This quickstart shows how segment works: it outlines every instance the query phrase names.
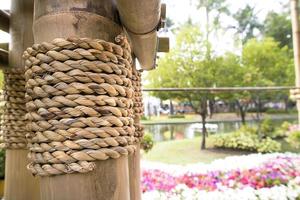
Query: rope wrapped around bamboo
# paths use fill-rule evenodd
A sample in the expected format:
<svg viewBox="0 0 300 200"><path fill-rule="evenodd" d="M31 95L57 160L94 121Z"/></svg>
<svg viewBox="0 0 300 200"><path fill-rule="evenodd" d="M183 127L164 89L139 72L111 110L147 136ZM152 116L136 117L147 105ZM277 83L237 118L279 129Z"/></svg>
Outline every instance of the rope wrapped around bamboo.
<svg viewBox="0 0 300 200"><path fill-rule="evenodd" d="M133 100L134 104L133 108L134 110L135 120L134 124L135 128L135 137L137 142L140 142L143 137L144 133L144 128L141 124L140 122L141 116L142 116L144 111L142 99L142 94L141 85L142 87L141 80L141 71L137 70L134 66L133 69L133 71L132 82L134 90L134 95Z"/></svg>
<svg viewBox="0 0 300 200"><path fill-rule="evenodd" d="M26 128L27 122L25 117L26 113L26 105L24 100L25 98L25 81L24 70L19 68L13 68L11 69L7 69L3 70L4 76L3 100L4 102L1 119L1 143L2 141L1 147L11 149L23 149L27 148L27 142L26 135L28 135L28 132Z"/></svg>
<svg viewBox="0 0 300 200"><path fill-rule="evenodd" d="M115 43L110 43L102 40L85 38L70 38L66 39L58 38L52 41L34 45L26 50L23 55L25 62L26 92L27 110L26 119L30 121L26 128L32 132L28 135L31 139L29 156L31 163L28 167L34 175L47 176L78 172L83 173L92 171L96 165L92 162L97 160L116 159L123 155L128 155L135 151L134 141L135 143L134 109L134 88L132 84L132 64L131 51L125 36L118 36Z"/></svg>

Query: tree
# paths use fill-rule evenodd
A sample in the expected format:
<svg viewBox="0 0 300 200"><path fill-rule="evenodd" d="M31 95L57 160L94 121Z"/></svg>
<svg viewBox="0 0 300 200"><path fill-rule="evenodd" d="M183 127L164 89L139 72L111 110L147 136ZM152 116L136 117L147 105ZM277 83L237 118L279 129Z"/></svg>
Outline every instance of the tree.
<svg viewBox="0 0 300 200"><path fill-rule="evenodd" d="M280 43L276 41L272 38L265 38L260 41L256 39L250 39L244 46L242 54L242 66L247 70L245 76L243 80L243 84L249 86L286 86L290 85L294 82L293 73L293 61L291 58L290 52L287 46L281 48ZM251 93L251 100L256 106L257 114L257 118L259 118L260 112L262 105L261 99L273 99L277 96L288 96L287 91L278 91L275 93L266 92L262 93Z"/></svg>
<svg viewBox="0 0 300 200"><path fill-rule="evenodd" d="M228 52L218 58L219 62L219 66L217 72L217 78L218 76L217 82L218 86L223 87L240 87L247 86L245 82L242 80L245 80L246 68L242 67L241 64L241 58L233 53L228 53ZM246 115L248 108L249 104L250 94L248 91L242 91L244 92L226 93L219 94L219 98L226 100L233 101L237 107L239 115L241 118L242 123L245 124L246 122Z"/></svg>
<svg viewBox="0 0 300 200"><path fill-rule="evenodd" d="M291 48L293 47L292 34L292 30L291 21L287 12L279 13L277 13L273 11L269 12L264 21L264 28L263 32L266 37L273 37L276 41L280 42L280 47L289 46L287 47Z"/></svg>
<svg viewBox="0 0 300 200"><path fill-rule="evenodd" d="M254 37L254 31L256 30L260 30L262 29L262 25L259 22L257 17L257 13L255 13L255 7L252 7L248 5L247 4L244 8L237 10L239 11L231 16L236 20L237 24L237 26L235 26L229 27L236 29L236 33L241 37L242 43L242 44L246 43L246 41Z"/></svg>
<svg viewBox="0 0 300 200"><path fill-rule="evenodd" d="M210 59L211 55L211 50L210 35L213 29L214 30L218 30L218 29L220 26L220 18L221 14L229 14L229 11L226 4L225 5L226 0L198 0L198 4L197 6L199 10L199 8L203 8L205 9L206 21L206 45L205 43L206 49L206 58L209 59ZM213 15L213 13L214 12L217 14ZM211 17L212 19L212 24L211 21Z"/></svg>
<svg viewBox="0 0 300 200"><path fill-rule="evenodd" d="M185 25L180 31L176 38L177 44L167 55L159 60L157 69L148 73L147 79L151 83L147 86L154 87L176 87L180 88L189 87L211 87L215 85L217 80L216 71L218 64L217 59L213 58L207 59L205 45L206 40L201 33L199 27L191 25ZM162 98L174 98L176 94L176 99L187 100L191 104L195 112L201 116L202 122L202 136L201 149L205 149L207 132L206 130L207 106L207 102L213 99L213 95L209 93L176 93L168 92L158 93L153 93L153 95Z"/></svg>
<svg viewBox="0 0 300 200"><path fill-rule="evenodd" d="M218 86L238 87L261 86L287 86L292 84L294 80L293 75L293 62L290 55L289 49L286 47L281 48L280 43L271 38L266 38L262 40L252 39L248 40L243 47L242 56L240 57L231 53L227 53L219 58L217 74L218 77L217 82ZM245 92L223 94L219 96L223 99L232 99L235 103L239 111L242 123L246 124L246 116L248 109L250 103L254 103L259 111L262 105L262 99L273 99L279 97L288 97L287 91L278 91L271 93L269 92L255 93L244 91ZM258 112L257 118L259 119L260 112Z"/></svg>

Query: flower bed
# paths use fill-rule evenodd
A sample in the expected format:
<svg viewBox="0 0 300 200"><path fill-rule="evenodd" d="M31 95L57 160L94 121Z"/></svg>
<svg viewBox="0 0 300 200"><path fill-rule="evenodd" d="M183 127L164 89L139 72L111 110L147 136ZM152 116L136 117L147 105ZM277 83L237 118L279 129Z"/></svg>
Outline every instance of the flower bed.
<svg viewBox="0 0 300 200"><path fill-rule="evenodd" d="M229 197L232 195L236 196L246 194L257 198L239 198L237 199L270 199L268 198L258 198L262 195L265 195L276 192L276 190L285 191L284 195L300 196L300 155L294 154L268 154L264 155L258 154L254 154L246 156L236 156L216 161L210 165L198 164L186 166L178 166L152 163L146 162L142 163L143 167L142 186L145 200L150 195L154 196L159 194L158 199L196 199L204 197L200 199L234 199ZM185 195L192 195L191 198ZM217 198L223 196L225 198Z"/></svg>

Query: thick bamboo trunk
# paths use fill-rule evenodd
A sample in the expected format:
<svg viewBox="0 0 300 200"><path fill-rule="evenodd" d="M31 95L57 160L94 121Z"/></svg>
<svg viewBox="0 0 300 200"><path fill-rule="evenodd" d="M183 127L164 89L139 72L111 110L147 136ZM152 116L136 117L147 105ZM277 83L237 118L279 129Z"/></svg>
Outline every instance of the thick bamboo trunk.
<svg viewBox="0 0 300 200"><path fill-rule="evenodd" d="M4 198L7 200L40 200L40 196L39 185L38 177L33 177L27 169L26 165L28 164L27 153L28 155L28 150L6 150L6 160L5 183L5 191Z"/></svg>
<svg viewBox="0 0 300 200"><path fill-rule="evenodd" d="M96 169L91 172L84 174L77 173L75 174L62 175L49 177L45 177L41 178L41 200L129 200L130 198L129 190L128 163L128 158L124 156L117 159L112 159L104 161L98 161Z"/></svg>
<svg viewBox="0 0 300 200"><path fill-rule="evenodd" d="M297 0L290 0L291 10L291 15L293 34L293 42L294 58L295 68L296 84L295 82L297 88L298 87L300 86L300 35L299 18L299 14L298 7L299 1ZM297 100L298 118L298 122L300 125L300 99Z"/></svg>
<svg viewBox="0 0 300 200"><path fill-rule="evenodd" d="M36 43L53 40L54 38L61 37L66 38L72 36L85 37L103 39L109 41L113 41L115 37L123 31L117 23L115 7L112 0L68 0L64 1L54 0L40 0L35 2L35 19L33 28L34 32L34 39ZM123 156L120 158L96 162L96 169L89 173L81 174L80 173L47 177L41 177L41 192L42 200L79 200L83 199L88 200L130 200L129 184L128 157Z"/></svg>
<svg viewBox="0 0 300 200"><path fill-rule="evenodd" d="M140 182L141 178L140 161L140 144L138 144L137 143L136 148L137 146L135 154L129 155L128 161L129 165L129 169L130 195L130 200L141 200L141 187Z"/></svg>
<svg viewBox="0 0 300 200"><path fill-rule="evenodd" d="M39 183L38 178L33 177L27 169L26 167L28 163L27 156L28 150L18 150L12 149L10 150L6 150L6 162L5 185L5 189L4 196L6 200L22 200L26 199L35 200L39 200ZM22 59L22 55L24 50L29 46L33 44L32 22L33 16L33 0L24 1L22 0L13 0L11 3L11 15L10 28L11 40L9 54L9 66L12 68L20 68L24 67L24 63ZM24 106L25 108L25 101Z"/></svg>

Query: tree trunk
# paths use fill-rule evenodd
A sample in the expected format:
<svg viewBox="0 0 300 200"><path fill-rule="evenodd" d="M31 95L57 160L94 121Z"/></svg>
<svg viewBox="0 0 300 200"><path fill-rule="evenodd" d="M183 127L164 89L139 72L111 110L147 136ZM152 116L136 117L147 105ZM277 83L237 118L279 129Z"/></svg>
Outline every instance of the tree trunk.
<svg viewBox="0 0 300 200"><path fill-rule="evenodd" d="M201 103L201 113L200 113L202 121L202 135L201 150L206 149L206 138L207 134L206 123L207 107L207 101L205 100L204 99Z"/></svg>
<svg viewBox="0 0 300 200"><path fill-rule="evenodd" d="M261 107L261 102L259 97L257 97L255 101L254 101L256 109L256 120L259 121L260 121Z"/></svg>
<svg viewBox="0 0 300 200"><path fill-rule="evenodd" d="M169 104L170 102L169 107L170 107L170 111L169 115L174 115L174 109L172 100L170 98L170 100Z"/></svg>
<svg viewBox="0 0 300 200"><path fill-rule="evenodd" d="M238 107L240 115L241 121L243 125L246 125L246 110L243 105L240 104L239 100L236 100L236 104Z"/></svg>
<svg viewBox="0 0 300 200"><path fill-rule="evenodd" d="M214 100L210 100L208 101L209 105L209 109L210 109L209 115L210 119L212 118L214 113L215 113L216 110L214 109L215 101Z"/></svg>
<svg viewBox="0 0 300 200"><path fill-rule="evenodd" d="M295 73L296 79L295 83L296 87L300 87L300 35L299 16L299 12L298 8L299 4L299 0L290 0L291 10L291 17L293 33L293 47L294 53ZM297 100L298 120L298 124L300 124L300 99Z"/></svg>

